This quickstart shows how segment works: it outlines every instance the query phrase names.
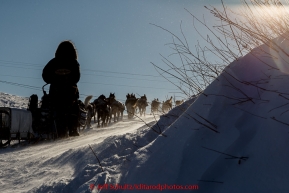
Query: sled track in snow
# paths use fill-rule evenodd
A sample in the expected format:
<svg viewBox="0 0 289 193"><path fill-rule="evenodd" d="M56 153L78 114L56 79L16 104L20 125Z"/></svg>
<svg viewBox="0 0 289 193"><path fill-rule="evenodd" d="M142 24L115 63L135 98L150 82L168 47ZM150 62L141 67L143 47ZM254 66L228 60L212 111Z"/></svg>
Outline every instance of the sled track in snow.
<svg viewBox="0 0 289 193"><path fill-rule="evenodd" d="M80 136L74 137L70 137L61 139L40 141L34 144L32 143L28 144L28 142L22 142L18 145L17 141L12 141L12 146L0 149L0 154L2 158L6 154L11 152L12 147L13 148L12 152L17 152L19 159L25 158L29 155L30 159L33 159L33 157L38 157L38 156L51 154L53 151L55 156L66 151L70 149L78 148L84 146L88 146L88 144L93 144L102 142L106 138L110 136L123 134L135 131L137 129L145 124L142 120L137 118L130 120L125 120L114 123L107 127L97 128L97 124L93 123L91 128L81 131ZM141 118L147 123L154 122L155 118L152 116L146 116L145 118ZM30 154L31 150L34 154ZM1 163L1 157L0 160Z"/></svg>
<svg viewBox="0 0 289 193"><path fill-rule="evenodd" d="M6 192L13 189L13 192L27 192L31 191L31 187L37 187L44 181L52 179L46 179L46 176L56 175L58 180L62 175L64 180L67 180L65 176L71 176L73 171L67 164L64 168L55 168L55 164L54 161L62 161L62 155L69 155L70 150L80 148L87 147L87 151L90 151L88 145L91 145L100 143L108 137L134 132L139 128L144 127L145 123L137 118L129 121L126 120L117 122L107 127L101 128L97 128L97 124L93 123L91 128L83 131L80 136L61 139L40 141L35 144L29 144L25 142L19 145L16 144L12 146L0 149L0 192ZM151 125L155 122L155 118L152 116L147 116L143 119L146 123ZM41 175L41 182L38 180Z"/></svg>

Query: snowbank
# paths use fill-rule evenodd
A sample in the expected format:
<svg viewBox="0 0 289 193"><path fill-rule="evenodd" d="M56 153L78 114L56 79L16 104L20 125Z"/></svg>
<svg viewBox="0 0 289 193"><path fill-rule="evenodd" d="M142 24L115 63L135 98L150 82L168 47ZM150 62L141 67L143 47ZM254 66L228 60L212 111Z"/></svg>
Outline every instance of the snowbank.
<svg viewBox="0 0 289 193"><path fill-rule="evenodd" d="M43 154L43 158L33 159L33 155L30 162L26 160L25 169L21 167L20 178L14 177L17 167L2 171L0 181L0 190L4 192L12 185L17 185L16 192L111 192L111 185L117 185L119 189L112 192L140 192L158 192L160 189L143 190L147 188L164 188L161 192L171 192L170 188L195 188L188 190L174 190L178 192L194 192L215 193L232 192L236 193L253 192L289 192L289 168L287 164L289 160L287 149L289 145L289 93L288 58L289 42L281 37L270 42L277 45L281 49L277 52L265 45L260 46L239 60L232 62L214 82L207 87L201 95L172 110L169 114L161 117L157 124L153 121L149 121L150 129L146 125L142 126L133 133L105 138L103 142L90 143L96 134L85 141L90 144L100 161L101 167L96 158L86 144L74 143L67 141L61 146L59 141L44 145L40 153L63 148L58 154L48 153L47 157ZM16 161L20 159L14 154L15 150L5 149L0 151L0 167L5 168L9 166L9 161ZM22 149L17 149L28 158L29 152ZM130 128L131 122L127 122L122 126ZM83 142L80 137L73 140ZM35 149L32 154L39 154ZM111 130L102 129L105 133ZM68 146L72 149L65 150ZM127 188L135 188L133 191Z"/></svg>
<svg viewBox="0 0 289 193"><path fill-rule="evenodd" d="M151 143L135 152L131 163L126 172L121 174L121 178L117 180L119 184L140 184L153 185L157 184L180 185L198 185L198 192L241 192L289 192L289 168L287 164L289 160L287 149L289 145L289 127L288 114L289 108L288 104L289 96L289 77L284 69L279 71L280 66L288 66L289 57L282 52L276 52L265 45L255 49L250 53L229 65L224 71L184 113L169 127L164 132L165 136L159 136ZM272 41L288 52L288 41L281 37ZM127 192L120 190L116 192ZM166 192L171 190L162 190Z"/></svg>

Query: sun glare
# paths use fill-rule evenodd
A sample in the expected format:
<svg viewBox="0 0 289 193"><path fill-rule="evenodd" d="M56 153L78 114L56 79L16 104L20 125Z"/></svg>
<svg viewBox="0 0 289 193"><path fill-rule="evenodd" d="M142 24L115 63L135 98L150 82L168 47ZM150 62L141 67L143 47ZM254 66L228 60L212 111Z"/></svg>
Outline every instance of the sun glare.
<svg viewBox="0 0 289 193"><path fill-rule="evenodd" d="M252 40L252 39L246 42L257 42L252 48L262 44L268 44L270 41L269 50L265 51L265 55L269 54L273 61L278 69L284 73L289 74L289 24L289 6L279 5L281 6L271 5L249 5L241 5L237 6L233 6L227 7L230 11L229 15L237 19L232 21L238 21L238 24L245 27L250 30L247 34L252 34L253 39L257 37L256 41Z"/></svg>
<svg viewBox="0 0 289 193"><path fill-rule="evenodd" d="M254 19L258 21L270 22L272 20L288 18L289 16L289 6L285 5L287 6L282 5L282 6L269 5L265 6L266 5L252 6L239 5L237 6L232 6L228 7L232 12L243 17L251 17L246 19Z"/></svg>

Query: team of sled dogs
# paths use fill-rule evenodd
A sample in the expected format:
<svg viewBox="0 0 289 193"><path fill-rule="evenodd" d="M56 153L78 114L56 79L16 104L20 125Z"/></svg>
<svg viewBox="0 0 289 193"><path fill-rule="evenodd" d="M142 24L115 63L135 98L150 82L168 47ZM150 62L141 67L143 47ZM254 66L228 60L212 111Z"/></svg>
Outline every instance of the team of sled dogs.
<svg viewBox="0 0 289 193"><path fill-rule="evenodd" d="M136 97L135 94L127 94L125 104L124 104L117 100L114 93L110 93L109 97L106 97L102 94L96 99L92 102L90 102L93 97L92 95L87 96L84 101L85 107L87 111L87 122L83 129L86 127L90 127L91 121L93 117L95 123L97 122L97 127L104 127L111 123L112 119L116 122L123 119L123 114L126 109L128 115L128 119L132 119L136 115L138 110L139 116L145 116L146 108L148 104L147 98L145 94L139 98ZM158 113L160 111L165 113L172 109L172 102L173 97L171 97L168 100L161 102L157 99L154 99L151 103L151 113L154 114ZM183 100L179 101L175 101L175 105L177 106L183 103L185 101Z"/></svg>

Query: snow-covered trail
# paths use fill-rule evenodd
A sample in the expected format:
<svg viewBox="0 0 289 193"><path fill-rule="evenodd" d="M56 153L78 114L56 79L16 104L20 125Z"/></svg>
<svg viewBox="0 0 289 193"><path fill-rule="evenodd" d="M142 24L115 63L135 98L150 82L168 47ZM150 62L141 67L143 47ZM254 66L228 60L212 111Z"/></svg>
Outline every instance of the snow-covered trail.
<svg viewBox="0 0 289 193"><path fill-rule="evenodd" d="M8 147L7 151L5 154L5 149L3 150L0 149L0 156L1 154L0 162L3 158L3 156L7 153L10 154L11 150L17 152L17 157L18 155L20 160L22 156L29 155L29 158L34 157L36 158L40 156L47 155L51 156L51 152L55 156L64 152L70 149L77 148L82 146L86 146L89 144L93 143L93 144L102 142L106 138L110 136L116 135L120 135L134 131L140 127L144 125L144 122L137 118L135 118L132 120L127 120L125 116L123 121L113 124L108 127L101 128L97 128L97 124L92 124L91 128L85 130L81 132L81 136L77 137L70 137L66 139L61 139L53 141L53 140L42 142L35 145L30 145L22 147L10 148ZM151 123L149 122L155 121L154 117L150 116L146 116L148 117L142 119L147 123ZM0 165L1 167L1 162Z"/></svg>
<svg viewBox="0 0 289 193"><path fill-rule="evenodd" d="M78 149L89 149L88 144L98 144L108 137L116 135L120 135L133 132L144 125L155 121L155 117L146 114L146 117L142 117L143 121L137 118L128 121L126 116L123 120L104 128L97 128L97 124L92 124L92 127L83 131L79 137L69 137L71 138L40 142L34 145L19 146L15 148L13 147L8 147L4 149L0 149L0 192L28 192L35 188L39 187L42 183L52 178L53 178L65 181L70 179L74 172L74 168L64 163L69 161L63 155L72 151L78 151ZM62 162L61 159L65 159Z"/></svg>

